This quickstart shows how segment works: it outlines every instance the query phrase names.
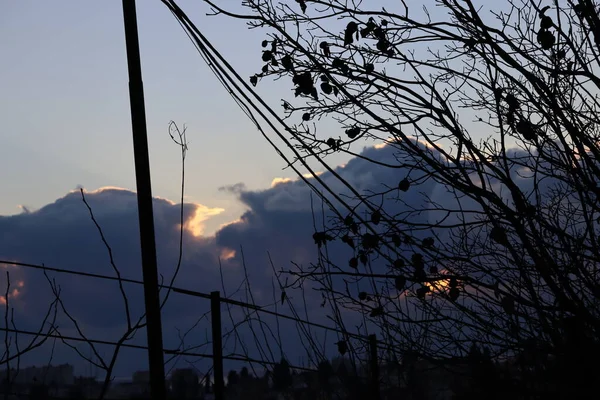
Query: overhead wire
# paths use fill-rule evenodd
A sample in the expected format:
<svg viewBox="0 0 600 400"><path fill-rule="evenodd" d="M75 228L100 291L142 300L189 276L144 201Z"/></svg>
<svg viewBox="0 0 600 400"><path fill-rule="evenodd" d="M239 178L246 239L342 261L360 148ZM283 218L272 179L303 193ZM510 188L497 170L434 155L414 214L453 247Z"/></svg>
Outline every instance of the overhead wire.
<svg viewBox="0 0 600 400"><path fill-rule="evenodd" d="M5 332L58 339L84 343L90 343L102 345L117 346L133 349L144 350L148 350L148 346L144 345L139 345L128 343L120 343L113 341L98 339L94 339L58 334L46 333L19 329L0 327L0 331ZM164 354L185 356L209 358L213 358L213 355L209 353L201 353L175 349L163 349ZM223 359L234 361L238 361L247 362L265 365L275 365L278 363L256 359L250 357L233 355L223 355ZM291 368L309 371L315 371L312 369L296 366L291 366Z"/></svg>
<svg viewBox="0 0 600 400"><path fill-rule="evenodd" d="M354 210L345 200L329 186L323 180L310 166L276 125L280 125L302 144L302 148L318 161L323 167L355 196L361 199L361 194L319 156L315 153L314 149L304 143L285 122L248 84L189 18L177 4L174 0L161 0L171 11L197 49L201 53L207 64L219 78L228 92L250 118L262 135L279 155L304 183L316 193L340 219L344 218L328 197L321 192L288 158L266 133L250 110L252 108L267 124L292 152L297 160L308 170L314 179L334 199L359 220L373 234L378 235L377 231L358 214ZM383 240L382 245L398 257L405 258L394 247ZM374 290L377 284L372 267L369 262L367 266L371 275L369 277L370 283ZM378 249L377 253L390 262L394 262L389 255ZM362 203L373 212L377 209L368 202ZM266 110L267 114L259 108L259 104ZM237 93L233 92L232 87L236 89ZM331 305L335 303L330 299Z"/></svg>
<svg viewBox="0 0 600 400"><path fill-rule="evenodd" d="M105 280L114 281L138 285L143 285L142 281L130 278L123 277L119 278L114 276L85 272L62 268L14 261L0 260L0 265L10 265L40 270L67 274ZM298 323L311 325L319 328L339 333L344 333L357 339L365 338L363 335L356 334L349 332L344 332L336 328L302 319L298 317L291 316L266 309L262 306L233 299L222 297L219 299L223 303L234 305L281 318L290 320ZM174 286L160 284L158 289L166 289L171 288L173 292L189 296L207 299L211 298L210 294L194 290L186 289Z"/></svg>

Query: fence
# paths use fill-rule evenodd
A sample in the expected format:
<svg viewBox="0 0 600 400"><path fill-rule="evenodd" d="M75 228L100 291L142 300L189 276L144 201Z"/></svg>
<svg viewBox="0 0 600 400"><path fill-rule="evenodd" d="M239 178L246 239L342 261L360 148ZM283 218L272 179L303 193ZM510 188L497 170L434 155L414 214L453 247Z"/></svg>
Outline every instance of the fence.
<svg viewBox="0 0 600 400"><path fill-rule="evenodd" d="M238 361L274 366L276 362L244 356L228 355L223 355L221 305L226 304L243 308L284 319L293 321L300 324L322 329L340 334L347 338L359 339L368 344L369 358L369 371L368 382L369 398L375 400L380 399L380 380L378 351L387 347L380 347L375 334L364 336L300 318L296 312L293 316L266 309L258 305L222 297L219 291L207 293L165 285L159 285L159 289L164 289L187 296L210 300L210 305L212 340L212 353L204 353L175 349L163 348L163 352L168 355L198 357L212 359L214 380L213 387L215 400L223 400L225 391L223 360ZM109 345L148 351L148 346L132 344L124 342L120 343L84 337L68 336L61 334L49 333L11 328L7 325L0 330L4 332L50 338L56 338L64 341L83 342L101 345ZM0 260L0 265L10 265L44 271L82 276L97 279L109 280L130 284L143 285L143 282L135 279L91 273L28 263ZM315 369L298 366L290 365L290 369L316 372Z"/></svg>

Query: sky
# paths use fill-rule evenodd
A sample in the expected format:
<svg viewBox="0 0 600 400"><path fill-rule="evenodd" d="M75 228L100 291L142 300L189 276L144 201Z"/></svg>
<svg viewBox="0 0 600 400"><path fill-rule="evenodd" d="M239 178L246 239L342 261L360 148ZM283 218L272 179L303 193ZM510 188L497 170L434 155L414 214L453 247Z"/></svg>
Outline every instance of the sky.
<svg viewBox="0 0 600 400"><path fill-rule="evenodd" d="M3 1L0 7L0 46L3 50L3 61L0 67L0 116L3 120L0 179L3 183L3 195L0 201L0 215L20 213L19 205L35 210L80 185L91 190L110 185L135 190L126 61L121 2L114 0L105 2L38 1ZM262 138L207 68L174 18L160 1L140 1L137 8L152 173L153 193L163 198L178 199L181 166L179 148L170 141L166 128L170 120L188 127L189 153L186 166L187 200L226 210L206 226L209 232L240 215L241 205L230 195L217 189L221 186L243 182L250 188L266 188L275 177L292 177L294 172L281 170L285 165ZM246 29L243 23L220 17L207 17L208 8L199 1L182 1L181 5L227 58L245 76L250 76L262 66L260 58L262 33ZM262 96L278 103L285 93L271 85L261 85Z"/></svg>
<svg viewBox="0 0 600 400"><path fill-rule="evenodd" d="M141 279L127 72L121 1L101 2L37 1L5 1L0 4L0 47L4 53L0 65L1 169L2 195L0 199L0 259L106 274L112 273L107 254L81 200L78 188L85 188L88 199L114 250L115 263L125 276ZM240 282L240 245L254 267L252 278L264 284L252 289L259 303L272 299L272 270L265 255L269 250L276 261L309 260L315 255L311 236L314 229L306 213L310 199L305 188L301 197L290 196L289 183L276 186L283 191L271 192L273 183L294 175L251 124L207 68L172 15L159 1L138 1L137 9L153 188L159 264L168 273L177 260L181 161L179 147L171 142L167 131L169 120L186 127L189 147L186 162L186 219L184 263L178 284L194 290L219 290L218 257L235 267L230 282ZM116 286L52 273L63 289L65 302L86 332L99 339L119 338L125 320ZM259 71L262 33L248 30L243 23L204 15L210 10L198 1L181 1L180 5L244 77ZM21 329L36 328L53 296L47 281L39 271L3 266L11 275L11 295ZM198 312L189 309L194 300L173 297L173 307L165 311L165 327L190 327L198 318ZM116 375L126 375L145 366L144 355L122 357ZM278 105L289 89L266 83L257 89L266 100ZM64 349L55 354L54 362L67 361L77 365L76 373L88 373L86 365ZM126 287L133 309L140 311L142 295L136 287ZM177 336L174 329L165 328L165 346L175 345ZM51 351L46 347L41 360L38 352L23 362L38 363ZM66 333L78 334L67 322L63 324ZM303 229L289 229L299 223ZM339 165L348 158L338 157ZM257 217L262 212L272 217ZM143 343L144 333L137 338Z"/></svg>
<svg viewBox="0 0 600 400"><path fill-rule="evenodd" d="M322 299L309 282L303 296L301 291L288 291L286 304L280 303L281 290L273 272L292 268L291 262L306 267L317 261L317 248L312 237L333 214L323 211L303 181L292 180L261 190L253 190L239 184L223 188L247 209L238 219L220 228L213 234L198 234L196 216L199 204L184 202L183 256L175 282L175 287L206 293L219 290L222 296L256 304L292 316L292 304L304 319L332 327L329 309L320 307ZM131 190L107 187L83 192L110 248L110 253L103 243L78 190L71 191L39 209L10 216L0 216L0 259L115 277L116 268L123 278L141 280L136 194ZM79 329L89 339L118 341L127 330L127 322L124 301L117 282L51 271L46 278L38 269L21 267L7 262L0 264L0 274L10 273L9 305L14 308L15 327L38 332L54 298L51 282L55 284L65 308L60 308L56 322L62 335L80 337ZM248 355L252 358L277 362L283 354L296 366L315 365L314 353L301 346L310 344L308 337L325 356L332 358L337 355L335 343L342 339L337 333L315 328L307 332L291 322L261 314L262 322L254 320L252 327L246 323L237 328L240 337L226 333L246 317L240 308L223 306L224 354ZM164 347L170 350L182 346L196 353L210 354L209 301L173 292L162 312ZM165 198L154 198L154 207L159 274L168 282L175 272L179 257L180 205ZM356 157L343 166L336 167L335 172L360 192L379 191L384 186L393 186L409 172L404 168L387 168ZM457 207L446 188L426 179L418 187L400 195L401 202L390 196L382 206L391 216L422 205L426 196L444 208ZM50 343L22 357L22 365L68 362L76 366L76 374L101 374L62 343ZM139 350L124 349L118 358L114 376L127 378L133 371L147 369L146 355ZM140 285L125 283L123 288L133 321L143 314L143 294ZM394 163L399 152L391 146L363 148L362 156L385 163ZM346 245L335 240L327 248L332 264L344 266L355 253ZM211 366L209 358L184 357L168 364L166 369L187 367L191 361L203 372ZM339 291L349 289L351 294L372 290L369 281L347 284L334 277L333 283ZM354 312L343 314L347 330L357 334L362 314ZM413 217L415 223L432 223L447 215L429 211ZM325 172L320 176L326 184L341 192L339 182L331 172ZM384 259L373 259L371 266L375 272L389 273ZM145 331L141 328L127 344L145 345ZM112 352L107 346L97 345L98 353L108 361ZM525 188L530 182L515 171L515 182ZM81 343L76 346L81 354L92 355L92 349ZM7 293L6 279L1 276L0 293ZM228 362L225 369L239 368L240 364ZM0 306L6 306L6 298L0 294ZM411 177L418 181L420 174L413 171ZM27 339L21 335L21 349Z"/></svg>
<svg viewBox="0 0 600 400"><path fill-rule="evenodd" d="M219 289L224 296L277 308L281 292L272 271L291 268L291 261L307 266L316 260L317 251L312 235L331 214L315 215L311 209L311 192L300 180L280 183L264 190L252 190L238 184L224 189L247 208L238 220L220 228L214 235L198 235L194 221L198 204L184 203L183 258L174 286L206 293ZM80 191L74 190L39 209L0 218L0 259L36 264L115 277L108 252L91 220ZM62 335L78 337L77 326L65 316L67 311L88 338L115 341L126 331L126 318L123 299L116 282L50 271L48 277L59 286L65 308L57 318ZM117 187L83 192L109 245L114 265L124 278L141 280L141 268L135 192ZM15 321L19 329L34 331L38 329L54 297L49 282L39 270L4 263L0 269L10 273L9 304L15 308ZM185 342L185 346L197 346L195 352L210 353L210 347L203 338L210 327L205 314L209 309L209 301L174 293L163 310L164 343L166 348L178 347L180 335L190 329L192 333ZM180 205L166 199L155 198L154 205L159 273L168 281L175 271L179 252L179 219ZM280 332L283 349L264 350L267 340L273 347L274 339L268 334L260 337L261 348L253 344L251 331L244 324L239 330L252 358L278 361L283 353L295 365L309 362L309 355L297 344L307 339L294 324L264 317L274 331ZM395 184L401 171L377 166L361 159L353 159L343 167L337 167L336 171L358 190L379 190L382 184ZM22 358L23 366L49 359L52 353L54 363L69 362L74 364L78 374L88 374L88 365L59 343L55 353L47 346ZM297 292L288 294L290 301L307 307L301 313L312 321L331 326L326 309L320 308L322 298L311 291L309 285L305 301ZM116 376L126 376L133 371L146 368L146 357L139 352L125 350L117 363ZM143 311L143 298L140 285L126 284L124 288L134 321ZM336 334L313 329L310 333L329 358L335 356ZM377 149L372 147L363 149L363 155L386 162L394 162L395 151L387 147ZM437 188L431 183L424 183L420 190L405 199L410 207L423 201L420 192L434 196ZM333 244L332 260L343 265L353 254L346 245ZM244 317L240 309L233 309L231 314L224 309L223 326L224 333ZM225 351L240 354L240 345L231 334L225 342ZM331 186L337 185L336 178L329 171L320 176ZM244 282L247 273L252 297L238 289ZM145 335L142 329L130 343L144 345ZM369 289L367 283L351 288L357 292ZM392 201L385 207L393 213L399 206ZM291 311L287 306L279 305L279 311L289 315ZM80 344L80 351L86 355L92 350ZM100 354L107 358L109 350L101 347ZM6 292L6 282L3 278L0 290ZM205 358L199 367L210 365ZM179 368L187 365L180 359ZM348 323L357 317L349 315Z"/></svg>
<svg viewBox="0 0 600 400"><path fill-rule="evenodd" d="M135 189L125 47L121 5L121 1L87 2L63 1L43 2L25 1L2 1L0 16L0 45L3 50L3 61L0 65L0 115L2 119L0 179L3 183L3 195L0 199L0 216L20 213L20 208L37 209L79 186L92 190L107 186ZM179 199L180 149L172 143L167 133L169 120L188 128L189 153L186 164L186 200L199 203L220 213L206 222L205 231L214 233L219 226L237 218L243 210L242 205L220 187L242 182L250 189L268 188L275 178L293 178L294 174L271 148L210 72L174 18L160 1L139 1L137 9L152 174L153 194L170 199ZM243 77L253 75L262 67L260 42L264 39L264 32L246 29L245 23L220 16L206 16L210 9L201 1L186 0L178 3ZM256 90L270 104L278 105L281 98L289 97L291 87L264 80ZM348 162L348 156L334 155L328 161L334 165ZM239 2L231 1L230 10L240 10ZM435 17L438 7L431 7Z"/></svg>
<svg viewBox="0 0 600 400"><path fill-rule="evenodd" d="M127 72L121 1L6 1L0 2L0 46L3 60L0 64L0 182L0 259L113 275L107 252L77 190L82 187L113 252L115 264L126 278L141 279ZM169 120L186 127L189 146L186 163L184 254L177 286L205 292L222 289L231 294L244 278L245 260L256 302L265 305L279 295L272 268L290 267L290 261L307 264L317 257L312 234L321 222L313 220L310 191L301 182L280 180L295 177L238 108L205 65L174 18L160 1L138 1L138 22L148 128L160 273L169 278L177 262L181 163L179 147L171 142L167 131ZM123 303L116 284L53 273L63 290L65 304L87 334L102 339L117 339L124 328ZM209 10L201 1L180 1L180 5L244 77L260 71L262 34L226 18L205 16ZM49 284L39 271L4 265L11 274L11 285L19 327L33 329L42 319L52 295ZM380 188L380 184L395 185L406 173L401 169L383 170L361 160L338 156L329 159L343 176L360 191ZM164 311L165 347L177 346L179 331L191 328L208 307L207 302L174 295ZM144 367L145 355L125 353L118 363L117 375L125 375ZM273 105L288 94L288 86L264 83L258 86L259 93ZM141 313L142 299L140 288L130 284L126 289L133 312ZM361 150L371 158L396 161L389 149L372 147ZM307 301L315 319L326 321L326 315L319 311L320 297L312 295ZM76 328L62 316L63 333L77 335ZM207 321L194 329L195 342L201 341ZM56 360L75 362L72 352L61 351ZM421 193L433 195L440 188L424 185ZM250 352L257 358L266 357L257 347ZM77 361L78 373L85 373L84 363ZM302 359L302 350L295 349L294 360ZM294 336L283 338L293 349ZM407 203L422 201L416 194ZM143 334L136 337L136 343L144 343ZM333 338L325 340L332 351ZM292 325L285 332L299 332Z"/></svg>

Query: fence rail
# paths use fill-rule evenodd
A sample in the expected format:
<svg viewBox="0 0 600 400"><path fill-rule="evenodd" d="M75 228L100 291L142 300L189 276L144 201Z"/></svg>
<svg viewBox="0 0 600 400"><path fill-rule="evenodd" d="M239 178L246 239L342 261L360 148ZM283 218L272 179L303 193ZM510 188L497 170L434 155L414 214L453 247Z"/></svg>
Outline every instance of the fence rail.
<svg viewBox="0 0 600 400"><path fill-rule="evenodd" d="M220 302L245 308L250 309L266 314L289 320L337 333L357 339L368 341L368 336L358 334L310 321L301 318L280 313L266 309L262 306L224 297L220 297ZM41 270L69 274L114 281L139 285L143 285L142 281L134 279L79 271L55 267L50 267L43 265L0 260L0 264L11 265ZM170 290L176 293L209 300L211 299L211 294L193 290L180 288L179 287L159 284L159 289L165 289ZM379 349L386 349L383 346Z"/></svg>
<svg viewBox="0 0 600 400"><path fill-rule="evenodd" d="M262 306L220 296L219 290L208 293L160 284L158 289L164 289L187 296L211 300L212 353L202 353L177 349L171 349L163 348L163 354L213 359L214 387L215 400L224 400L224 381L223 360L239 361L266 366L276 366L277 362L236 354L223 354L221 308L221 304L226 304L243 308L313 327L340 334L347 338L361 339L368 345L370 370L369 379L370 395L373 400L379 399L378 349L388 350L386 346L381 346L373 334L367 336L354 333L303 319L296 316L292 316L269 310ZM118 346L128 348L148 351L148 346L129 343L64 335L59 333L23 330L7 327L0 327L0 332L19 334L77 342L82 342L100 345ZM0 260L0 265L16 266L49 272L53 272L138 285L143 285L142 281L136 279L113 276L35 264L4 260ZM315 372L315 369L294 365L289 366L294 370Z"/></svg>

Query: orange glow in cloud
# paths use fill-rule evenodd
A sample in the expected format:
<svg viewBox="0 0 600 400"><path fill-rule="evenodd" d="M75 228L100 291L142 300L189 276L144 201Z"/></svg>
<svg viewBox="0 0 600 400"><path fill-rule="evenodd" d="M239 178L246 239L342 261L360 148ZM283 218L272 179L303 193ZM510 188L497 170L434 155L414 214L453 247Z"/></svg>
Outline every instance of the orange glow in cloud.
<svg viewBox="0 0 600 400"><path fill-rule="evenodd" d="M223 248L221 251L220 256L221 259L226 261L234 258L236 254L236 251L232 249L227 248Z"/></svg>
<svg viewBox="0 0 600 400"><path fill-rule="evenodd" d="M80 188L70 191L70 193L78 193L82 189L86 195L93 195L100 194L107 191L118 191L131 193L136 195L136 191L116 186L104 186L94 190L88 190L84 188ZM171 205L176 205L177 203L169 199L154 195L153 196L154 199L164 201Z"/></svg>
<svg viewBox="0 0 600 400"><path fill-rule="evenodd" d="M440 275L442 275L438 280L425 283L425 284L429 289L430 291L426 293L427 296L431 296L435 293L439 294L440 293L446 293L450 288L450 279L443 278L443 274L444 275L448 273L445 269L440 271ZM410 292L406 288L398 292L398 299Z"/></svg>
<svg viewBox="0 0 600 400"><path fill-rule="evenodd" d="M190 233L195 237L198 237L202 235L204 230L204 226L203 222L207 220L211 217L218 215L225 211L223 208L210 208L206 206L199 204L195 204L196 208L193 216L187 220L184 224L184 229Z"/></svg>
<svg viewBox="0 0 600 400"><path fill-rule="evenodd" d="M10 293L9 295L11 298L15 298L19 297L21 293L19 289L18 288L14 288ZM6 298L3 294L1 297L0 295L0 304L2 305L6 305ZM21 288L22 287L24 286L20 284L24 284L23 281L22 281L19 282Z"/></svg>
<svg viewBox="0 0 600 400"><path fill-rule="evenodd" d="M402 141L400 138L388 137L388 138L383 141L383 142L373 145L373 148L380 150L392 144L398 144ZM417 140L414 136L409 136L410 139ZM426 142L423 142L419 140L418 141L422 143L422 144L426 144Z"/></svg>
<svg viewBox="0 0 600 400"><path fill-rule="evenodd" d="M292 179L290 178L274 178L271 183L271 188L272 188L280 184L285 183L292 182Z"/></svg>
<svg viewBox="0 0 600 400"><path fill-rule="evenodd" d="M303 174L303 178L304 177L308 179L313 178L313 175L310 173L305 173L307 174ZM325 172L321 171L318 171L314 173L316 174L314 175L319 176L321 175Z"/></svg>
<svg viewBox="0 0 600 400"><path fill-rule="evenodd" d="M450 278L444 278L444 275L447 275L449 272L445 269L443 269L438 273L442 276L438 280L427 283L428 288L429 287L430 291L428 294L430 295L434 293L439 293L448 294L450 287Z"/></svg>
<svg viewBox="0 0 600 400"><path fill-rule="evenodd" d="M433 282L429 282L427 285L429 288L431 292L429 293L437 292L439 292L438 293L447 291L449 288L449 279L441 279Z"/></svg>
<svg viewBox="0 0 600 400"><path fill-rule="evenodd" d="M106 186L93 190L87 190L83 188L80 188L75 189L70 192L73 193L78 192L82 189L83 189L84 193L87 194L96 194L101 193L105 191L123 191L130 192L130 190L124 188L113 186Z"/></svg>
<svg viewBox="0 0 600 400"><path fill-rule="evenodd" d="M272 188L280 184L292 182L297 180L299 179L285 178L277 177L272 180L270 188L271 187ZM308 173L301 175L305 178L310 179L314 177L311 173ZM325 172L321 171L318 171L314 173L316 174L314 175L318 176L322 175Z"/></svg>
<svg viewBox="0 0 600 400"><path fill-rule="evenodd" d="M401 143L402 139L400 138L397 139L392 137L390 137L381 142L374 145L373 144L373 148L380 150L392 144L397 144ZM432 145L425 140L421 140L414 136L407 136L408 139L416 142L422 145L426 148L431 149L436 149ZM442 148L442 146L438 142L437 147Z"/></svg>
<svg viewBox="0 0 600 400"><path fill-rule="evenodd" d="M242 223L243 223L243 220L240 218L238 218L234 220L226 223L224 223L219 226L219 230L220 230L228 226L237 224Z"/></svg>

